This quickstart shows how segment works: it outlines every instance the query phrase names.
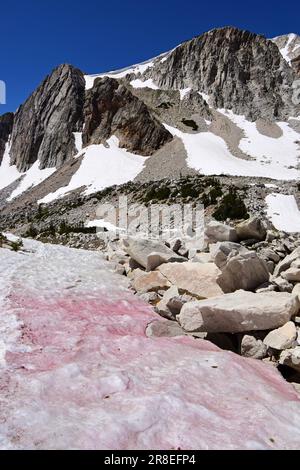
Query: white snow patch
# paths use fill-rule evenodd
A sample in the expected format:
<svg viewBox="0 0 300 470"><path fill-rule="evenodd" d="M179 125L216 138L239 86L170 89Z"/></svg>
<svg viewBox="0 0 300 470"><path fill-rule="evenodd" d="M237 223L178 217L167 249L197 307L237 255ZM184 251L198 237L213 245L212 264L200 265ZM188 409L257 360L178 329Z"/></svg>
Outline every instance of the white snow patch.
<svg viewBox="0 0 300 470"><path fill-rule="evenodd" d="M183 99L191 90L190 86L189 88L187 88L179 90L180 94L180 100L184 100Z"/></svg>
<svg viewBox="0 0 300 470"><path fill-rule="evenodd" d="M115 231L120 230L117 226L103 219L96 219L94 220L88 221L85 225L85 227L92 227L101 228L105 228L110 231L117 232Z"/></svg>
<svg viewBox="0 0 300 470"><path fill-rule="evenodd" d="M276 123L282 132L282 136L278 138L274 138L263 135L257 129L255 122L250 122L243 116L234 114L231 110L218 109L219 112L222 113L232 120L236 125L244 131L245 137L241 139L239 147L243 152L256 159L260 166L264 166L268 167L264 172L265 176L274 175L274 179L295 179L299 178L300 174L296 168L299 162L300 153L297 142L299 139L299 134L290 127L288 123L284 122L278 122Z"/></svg>
<svg viewBox="0 0 300 470"><path fill-rule="evenodd" d="M77 152L80 152L82 149L82 132L73 132L74 137L75 141L75 146L77 150Z"/></svg>
<svg viewBox="0 0 300 470"><path fill-rule="evenodd" d="M153 67L154 63L154 59L150 59L149 61L144 62L140 64L138 64L122 69L115 71L111 71L106 73L91 75L86 75L84 76L86 84L86 88L87 90L93 87L94 81L96 78L101 77L99 78L108 77L117 79L119 78L123 78L128 74L134 73L135 74L142 74L149 68Z"/></svg>
<svg viewBox="0 0 300 470"><path fill-rule="evenodd" d="M147 87L155 90L159 89L159 87L155 85L152 79L149 79L145 81L143 81L140 79L136 79L130 82L130 83L133 88L145 88Z"/></svg>
<svg viewBox="0 0 300 470"><path fill-rule="evenodd" d="M41 169L39 168L40 162L36 161L26 173L20 183L7 199L9 201L10 201L32 187L37 185L46 179L53 174L56 170L56 168L49 168Z"/></svg>
<svg viewBox="0 0 300 470"><path fill-rule="evenodd" d="M63 196L67 193L83 186L87 187L85 194L91 194L113 185L119 185L125 183L134 179L142 170L146 161L147 157L140 156L129 152L118 147L119 141L114 135L107 141L108 147L102 145L92 145L85 148L76 157L83 156L80 167L72 177L68 185L60 188L53 193L49 194L39 201L39 203L48 203Z"/></svg>
<svg viewBox="0 0 300 470"><path fill-rule="evenodd" d="M235 157L231 154L225 142L222 138L215 135L209 132L202 132L195 134L184 133L177 129L164 124L171 134L182 139L187 153L187 162L188 166L206 175L217 175L224 174L240 176L245 176L268 177L273 179L284 180L296 179L300 176L298 170L285 168L288 162L290 164L295 162L295 158L287 159L288 151L287 141L285 141L283 146L285 149L286 154L280 156L282 161L269 159L270 160L267 164L264 158L259 158L260 148L250 143L250 148L253 154L252 148L254 147L258 153L256 160L246 160ZM280 139L274 139L275 143L274 150L278 153L276 146L277 141L281 149Z"/></svg>
<svg viewBox="0 0 300 470"><path fill-rule="evenodd" d="M208 103L210 98L209 95L202 92L198 92L199 95Z"/></svg>
<svg viewBox="0 0 300 470"><path fill-rule="evenodd" d="M287 195L272 193L266 197L267 210L267 214L276 229L289 233L300 232L300 212L294 196L292 195Z"/></svg>
<svg viewBox="0 0 300 470"><path fill-rule="evenodd" d="M10 145L11 144L7 143L5 149L5 150L0 168L0 190L8 186L19 178L24 174L20 173L15 165L10 165Z"/></svg>

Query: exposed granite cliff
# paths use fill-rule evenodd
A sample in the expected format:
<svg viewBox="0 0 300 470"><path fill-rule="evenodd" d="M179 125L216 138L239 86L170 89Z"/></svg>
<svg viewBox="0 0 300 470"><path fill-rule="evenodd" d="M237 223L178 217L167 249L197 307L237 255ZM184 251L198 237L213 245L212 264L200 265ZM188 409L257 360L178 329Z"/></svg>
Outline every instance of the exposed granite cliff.
<svg viewBox="0 0 300 470"><path fill-rule="evenodd" d="M260 118L273 119L284 119L289 115L294 106L291 100L294 75L293 70L283 58L276 44L262 36L230 27L215 29L180 45L161 60L157 60L154 66L148 69L146 78L151 78L158 87L181 89L191 88L210 95L210 104L216 108L227 108L252 120Z"/></svg>
<svg viewBox="0 0 300 470"><path fill-rule="evenodd" d="M96 79L93 88L87 91L84 110L85 124L83 134L83 145L104 143L110 136L114 135L118 137L120 146L132 152L142 155L151 155L158 149L167 142L172 140L172 136L158 120L154 116L143 101L133 95L127 87L121 84L115 79L106 77Z"/></svg>
<svg viewBox="0 0 300 470"><path fill-rule="evenodd" d="M56 68L18 110L15 116L12 136L11 157L11 163L16 165L21 172L27 170L36 160L40 160L40 168L53 167L58 167L65 161L76 153L73 133L82 129L82 113L84 98L85 83L82 72L72 66L64 64Z"/></svg>

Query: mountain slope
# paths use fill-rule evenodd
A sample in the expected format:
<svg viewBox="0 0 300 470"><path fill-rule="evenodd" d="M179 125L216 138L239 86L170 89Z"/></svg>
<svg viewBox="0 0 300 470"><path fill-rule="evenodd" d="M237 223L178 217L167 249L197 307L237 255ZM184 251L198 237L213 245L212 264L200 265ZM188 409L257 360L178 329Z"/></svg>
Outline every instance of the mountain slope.
<svg viewBox="0 0 300 470"><path fill-rule="evenodd" d="M297 77L296 71L291 66L298 49L298 37L291 35L268 40L262 36L230 27L213 30L178 46L173 50L146 62L114 72L86 75L69 65L62 65L54 70L14 115L0 117L0 189L0 201L11 200L43 182L44 187L42 201L46 202L76 189L90 193L114 184L120 184L135 178L149 181L171 176L177 177L183 174L230 175L271 178L277 180L297 180L299 176L299 155L300 107L293 102L293 84Z"/></svg>

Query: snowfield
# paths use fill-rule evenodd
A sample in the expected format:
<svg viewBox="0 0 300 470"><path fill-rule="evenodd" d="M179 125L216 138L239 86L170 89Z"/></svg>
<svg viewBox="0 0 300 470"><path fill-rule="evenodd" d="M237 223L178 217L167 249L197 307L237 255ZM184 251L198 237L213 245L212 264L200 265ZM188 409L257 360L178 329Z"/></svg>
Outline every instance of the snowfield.
<svg viewBox="0 0 300 470"><path fill-rule="evenodd" d="M266 197L267 211L267 215L270 219L276 229L289 233L300 232L300 212L296 201L294 196L290 195L286 195L274 193L270 194Z"/></svg>
<svg viewBox="0 0 300 470"><path fill-rule="evenodd" d="M70 191L86 186L85 194L91 194L113 185L125 183L134 179L142 170L146 161L147 157L140 156L129 152L124 149L119 148L119 142L117 138L113 136L107 142L108 146L100 145L92 145L85 148L75 157L77 158L83 155L83 158L80 167L72 177L68 185L60 188L55 192L49 194L38 202L41 203L48 203L63 196Z"/></svg>
<svg viewBox="0 0 300 470"><path fill-rule="evenodd" d="M0 249L0 381L1 385L0 432L0 449L7 449L209 449L298 449L300 439L300 398L292 386L284 381L274 367L221 350L209 342L189 337L149 338L145 335L146 326L159 318L151 309L125 288L124 279L111 272L99 253L77 250L25 240L26 253Z"/></svg>

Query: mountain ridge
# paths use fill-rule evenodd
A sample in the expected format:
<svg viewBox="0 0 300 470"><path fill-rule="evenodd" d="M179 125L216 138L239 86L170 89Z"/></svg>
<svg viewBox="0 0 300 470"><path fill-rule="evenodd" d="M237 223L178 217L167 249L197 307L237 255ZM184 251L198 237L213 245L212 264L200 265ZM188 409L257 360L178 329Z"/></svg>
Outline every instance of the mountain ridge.
<svg viewBox="0 0 300 470"><path fill-rule="evenodd" d="M90 145L99 146L99 153L109 166L117 157L126 165L130 162L130 153L145 157L144 166L148 170L150 181L156 171L153 165L165 165L162 178L171 172L172 161L168 161L166 144L172 140L173 162L182 160L189 169L206 174L220 174L223 165L224 173L283 179L298 179L299 150L296 143L299 133L299 105L293 103L293 83L297 78L297 72L286 59L281 51L292 41L299 43L294 34L269 40L263 36L233 27L215 28L186 41L169 51L141 63L112 72L88 75L69 64L63 64L55 68L14 114L14 123L8 135L4 117L0 118L0 179L5 179L8 172L14 171L14 181L21 178L22 188L12 193L14 198L42 181L48 173L38 174L38 170L53 169L54 173L78 155L84 162L91 152ZM97 175L92 175L81 183L86 187L97 179ZM100 189L103 171L99 167L98 183L91 186ZM137 170L130 170L127 175L132 179L138 177ZM276 148L285 150L284 159ZM179 170L173 167L175 178ZM212 161L211 166L207 165L207 159Z"/></svg>

